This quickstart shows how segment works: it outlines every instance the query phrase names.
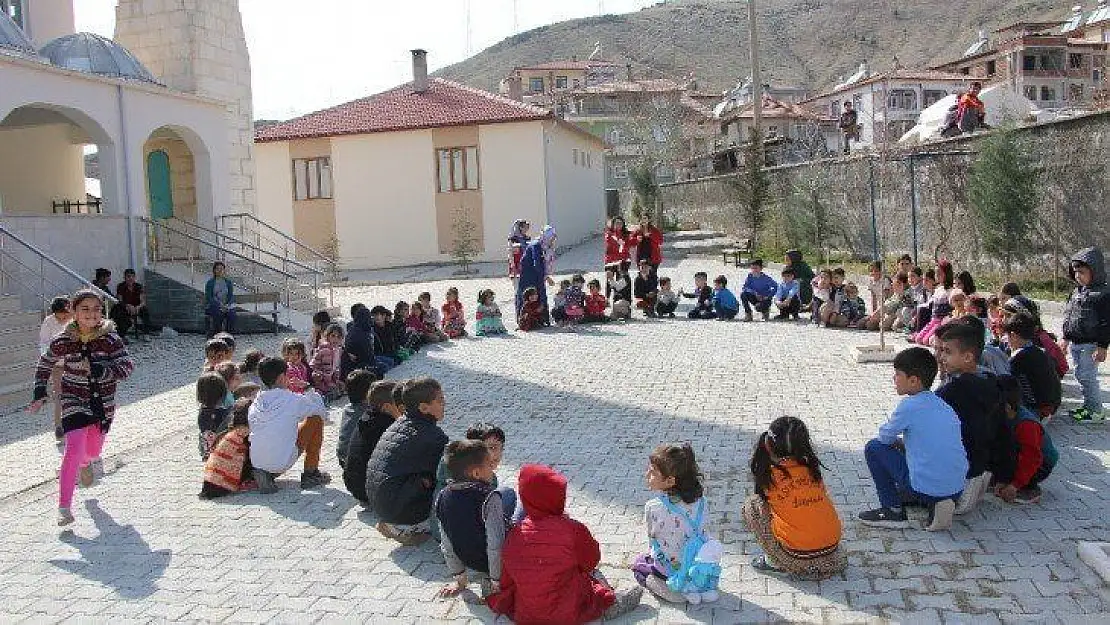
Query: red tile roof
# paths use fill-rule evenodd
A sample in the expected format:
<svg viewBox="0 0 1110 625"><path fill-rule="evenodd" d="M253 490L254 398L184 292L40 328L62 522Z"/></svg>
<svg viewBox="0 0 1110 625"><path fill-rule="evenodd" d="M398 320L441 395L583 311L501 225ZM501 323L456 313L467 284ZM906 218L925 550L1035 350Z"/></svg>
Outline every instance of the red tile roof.
<svg viewBox="0 0 1110 625"><path fill-rule="evenodd" d="M799 104L808 104L814 101L834 94L852 90L860 86L889 80L894 81L951 82L968 83L974 81L984 82L983 78L932 69L921 70L915 69L897 69L889 72L877 73L853 83L839 88L835 88L799 102Z"/></svg>
<svg viewBox="0 0 1110 625"><path fill-rule="evenodd" d="M558 70L562 69L569 70L586 70L595 67L616 67L614 62L597 59L599 60L575 61L556 61L531 65L524 65L515 67L514 70Z"/></svg>
<svg viewBox="0 0 1110 625"><path fill-rule="evenodd" d="M272 125L257 131L254 138L258 142L268 142L345 135L411 130L441 127L550 119L554 118L552 111L439 78L430 78L428 90L423 93L414 92L411 82L387 91Z"/></svg>

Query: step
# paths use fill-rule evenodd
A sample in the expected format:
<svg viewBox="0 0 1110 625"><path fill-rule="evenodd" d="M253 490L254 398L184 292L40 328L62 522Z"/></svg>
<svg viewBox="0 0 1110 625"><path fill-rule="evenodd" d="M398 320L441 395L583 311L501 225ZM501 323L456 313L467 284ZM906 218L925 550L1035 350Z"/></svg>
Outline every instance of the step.
<svg viewBox="0 0 1110 625"><path fill-rule="evenodd" d="M37 343L29 344L24 344L0 349L0 369L10 366L22 366L28 363L37 363L41 354ZM0 381L0 385L4 384Z"/></svg>
<svg viewBox="0 0 1110 625"><path fill-rule="evenodd" d="M31 400L34 385L32 379L28 379L20 383L4 386L0 386L0 413L6 414L10 414L15 411L20 410L27 406Z"/></svg>
<svg viewBox="0 0 1110 625"><path fill-rule="evenodd" d="M6 355L0 356L3 362L0 362L0 387L28 382L33 380L38 359L36 350L36 356L30 360L15 361L9 362Z"/></svg>
<svg viewBox="0 0 1110 625"><path fill-rule="evenodd" d="M0 313L4 313L22 311L22 298L18 295L13 295L5 294L0 297Z"/></svg>

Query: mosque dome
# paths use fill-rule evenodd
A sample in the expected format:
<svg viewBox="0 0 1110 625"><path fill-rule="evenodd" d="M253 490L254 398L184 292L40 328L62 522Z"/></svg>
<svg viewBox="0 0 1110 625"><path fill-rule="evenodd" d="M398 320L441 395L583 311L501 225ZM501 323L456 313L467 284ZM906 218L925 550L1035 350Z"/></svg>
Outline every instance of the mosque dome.
<svg viewBox="0 0 1110 625"><path fill-rule="evenodd" d="M38 59L39 57L34 45L21 28L4 11L0 11L0 52Z"/></svg>
<svg viewBox="0 0 1110 625"><path fill-rule="evenodd" d="M160 84L132 53L119 44L107 38L91 33L77 33L60 37L49 42L41 48L40 53L56 66L66 69L78 71L104 76L128 79Z"/></svg>

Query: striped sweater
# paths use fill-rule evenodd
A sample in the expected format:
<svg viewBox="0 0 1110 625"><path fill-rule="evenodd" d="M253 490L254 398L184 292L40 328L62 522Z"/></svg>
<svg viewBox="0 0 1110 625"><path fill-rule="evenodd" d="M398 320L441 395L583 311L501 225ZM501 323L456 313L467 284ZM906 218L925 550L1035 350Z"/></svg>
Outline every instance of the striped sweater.
<svg viewBox="0 0 1110 625"><path fill-rule="evenodd" d="M67 432L98 423L106 433L115 414L115 393L117 383L132 374L134 364L112 322L107 320L102 322L90 339L82 343L75 322L69 324L63 332L54 338L40 360L35 373L34 401L47 397L47 386L52 369L60 362L63 366L60 398L63 430ZM90 387L90 381L97 386L97 394L103 403L103 416L94 415L91 406L93 391ZM86 354L90 363L90 371L86 372L79 367Z"/></svg>

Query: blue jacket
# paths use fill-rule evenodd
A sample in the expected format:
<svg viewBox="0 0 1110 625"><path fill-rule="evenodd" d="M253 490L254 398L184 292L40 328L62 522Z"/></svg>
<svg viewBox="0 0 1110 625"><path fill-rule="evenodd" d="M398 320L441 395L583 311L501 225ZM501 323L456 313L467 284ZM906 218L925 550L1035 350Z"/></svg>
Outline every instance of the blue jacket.
<svg viewBox="0 0 1110 625"><path fill-rule="evenodd" d="M935 497L943 497L962 492L968 468L968 461L961 434L961 423L954 409L930 390L925 390L902 398L887 422L880 426L877 439L887 445L894 443L901 434L904 443L911 487L916 492Z"/></svg>
<svg viewBox="0 0 1110 625"><path fill-rule="evenodd" d="M215 290L214 286L217 278L213 277L207 280L205 287L205 300L206 308L211 308L215 306L221 306L226 303L215 301ZM227 291L227 300L226 304L229 308L234 302L234 291L233 282L227 276L218 279L226 281Z"/></svg>
<svg viewBox="0 0 1110 625"><path fill-rule="evenodd" d="M742 293L750 293L762 297L771 297L775 295L778 287L776 281L765 273L761 273L758 277L753 274L749 273L742 288Z"/></svg>
<svg viewBox="0 0 1110 625"><path fill-rule="evenodd" d="M778 301L785 301L793 297L799 297L800 285L798 281L795 279L788 282L783 282L779 284L774 299Z"/></svg>
<svg viewBox="0 0 1110 625"><path fill-rule="evenodd" d="M715 288L713 291L713 303L715 308L720 308L735 311L739 311L739 302L733 293L726 287L722 288Z"/></svg>

